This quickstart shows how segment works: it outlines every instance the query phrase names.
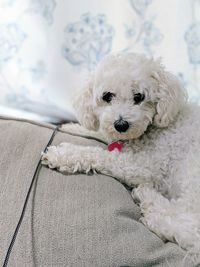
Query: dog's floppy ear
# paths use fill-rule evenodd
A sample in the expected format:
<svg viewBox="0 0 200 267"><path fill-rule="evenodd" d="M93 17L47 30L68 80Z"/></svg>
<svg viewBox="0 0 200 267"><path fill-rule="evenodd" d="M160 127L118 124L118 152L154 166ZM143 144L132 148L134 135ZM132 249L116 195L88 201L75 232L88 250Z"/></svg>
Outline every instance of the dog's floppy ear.
<svg viewBox="0 0 200 267"><path fill-rule="evenodd" d="M151 76L153 78L157 81L158 85L158 89L156 90L156 94L155 99L157 103L156 104L156 114L154 118L154 125L158 126L159 127L165 127L169 125L174 119L181 108L186 101L187 99L187 94L180 81L175 76L170 73L165 71L162 66L159 66L158 70L153 72Z"/></svg>
<svg viewBox="0 0 200 267"><path fill-rule="evenodd" d="M92 76L90 79L82 90L80 90L74 99L73 104L76 114L77 118L81 125L90 130L98 130L99 126L99 121L97 117L94 112L94 108L93 91L94 80Z"/></svg>

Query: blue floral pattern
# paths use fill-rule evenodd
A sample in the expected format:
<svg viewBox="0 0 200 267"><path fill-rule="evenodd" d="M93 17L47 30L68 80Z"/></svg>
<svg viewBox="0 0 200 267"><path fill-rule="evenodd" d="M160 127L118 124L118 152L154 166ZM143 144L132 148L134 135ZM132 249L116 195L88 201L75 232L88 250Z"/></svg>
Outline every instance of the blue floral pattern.
<svg viewBox="0 0 200 267"><path fill-rule="evenodd" d="M68 25L65 29L65 43L63 47L63 55L72 65L77 66L85 66L88 70L92 70L101 59L102 58L111 51L113 37L114 35L114 30L112 26L107 23L105 15L101 15L93 16L89 13L82 16L80 21Z"/></svg>
<svg viewBox="0 0 200 267"><path fill-rule="evenodd" d="M152 2L152 0L130 0L130 3L132 7L139 16L144 16L145 13L148 7Z"/></svg>
<svg viewBox="0 0 200 267"><path fill-rule="evenodd" d="M18 64L19 66L20 72L28 72L30 75L32 79L32 82L38 82L42 80L47 73L47 68L45 63L43 62L45 61L40 60L34 65L29 66L24 65L22 61L20 60L18 60ZM25 73L24 74L25 76Z"/></svg>
<svg viewBox="0 0 200 267"><path fill-rule="evenodd" d="M129 0L109 1L105 0L89 1L82 1L76 0L72 2L65 0L0 0L1 23L0 28L0 104L13 106L28 110L47 114L50 110L54 113L59 112L59 117L64 112L59 109L61 107L72 112L70 97L73 89L79 87L81 83L94 68L99 61L110 52L122 50L144 53L151 57L162 57L167 69L171 70L178 75L184 85L189 91L190 98L200 103L200 20L200 0L174 0L170 2L172 6L168 9L169 2L156 0ZM182 10L176 10L177 6L181 6Z"/></svg>
<svg viewBox="0 0 200 267"><path fill-rule="evenodd" d="M56 7L56 1L54 0L31 0L31 8L34 12L39 14L44 17L49 24L52 24L53 22L53 14Z"/></svg>
<svg viewBox="0 0 200 267"><path fill-rule="evenodd" d="M15 56L15 55L19 50L26 37L26 35L17 23L13 23L12 24L0 25L0 66L3 66L4 63L10 59Z"/></svg>
<svg viewBox="0 0 200 267"><path fill-rule="evenodd" d="M188 53L191 64L197 65L195 64L200 64L200 22L196 23L193 23L186 32L185 37L186 43L187 41L188 49Z"/></svg>
<svg viewBox="0 0 200 267"><path fill-rule="evenodd" d="M137 15L137 21L133 22L132 26L129 26L125 25L126 31L125 36L126 34L126 37L133 40L135 45L142 45L143 47L144 52L148 55L153 55L154 49L153 51L154 46L159 45L163 39L163 35L160 31L154 24L156 17L150 17L147 15L147 11L149 7L152 2L152 0L129 0L130 4L134 11ZM126 48L126 50L133 49L133 45L131 48Z"/></svg>

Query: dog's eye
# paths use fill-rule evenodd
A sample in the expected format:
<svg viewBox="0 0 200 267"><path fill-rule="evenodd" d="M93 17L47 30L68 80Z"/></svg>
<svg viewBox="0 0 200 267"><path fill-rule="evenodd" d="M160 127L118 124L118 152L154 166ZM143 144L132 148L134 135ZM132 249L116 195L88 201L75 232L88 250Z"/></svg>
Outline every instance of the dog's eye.
<svg viewBox="0 0 200 267"><path fill-rule="evenodd" d="M108 92L104 92L103 95L102 99L104 99L102 100L108 103L110 103L112 99L115 95L115 94Z"/></svg>
<svg viewBox="0 0 200 267"><path fill-rule="evenodd" d="M134 103L137 104L141 103L145 98L145 95L140 93L136 93L135 95L134 93Z"/></svg>

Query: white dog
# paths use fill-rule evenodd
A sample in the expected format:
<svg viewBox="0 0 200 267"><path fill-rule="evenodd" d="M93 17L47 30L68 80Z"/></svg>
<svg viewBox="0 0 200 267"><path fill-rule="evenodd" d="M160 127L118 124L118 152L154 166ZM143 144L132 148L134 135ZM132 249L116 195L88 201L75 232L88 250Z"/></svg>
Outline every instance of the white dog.
<svg viewBox="0 0 200 267"><path fill-rule="evenodd" d="M177 242L182 248L200 254L200 114L200 107L187 103L187 95L184 89L176 77L164 70L159 61L154 61L143 56L131 53L119 53L115 55L108 55L98 66L93 76L86 87L80 93L75 100L75 107L79 122L89 130L98 131L108 143L115 142L110 147L111 152L100 147L88 147L66 143L56 146L49 147L48 151L42 157L43 163L51 168L55 168L64 173L82 172L87 173L92 170L104 174L116 177L120 181L134 188L133 197L140 205L143 216L142 222L163 239ZM78 130L84 131L79 126Z"/></svg>

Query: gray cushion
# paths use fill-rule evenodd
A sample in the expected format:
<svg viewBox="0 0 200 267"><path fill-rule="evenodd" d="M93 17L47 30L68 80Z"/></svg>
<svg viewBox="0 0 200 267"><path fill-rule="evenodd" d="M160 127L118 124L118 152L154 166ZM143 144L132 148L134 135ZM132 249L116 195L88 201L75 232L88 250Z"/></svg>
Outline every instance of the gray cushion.
<svg viewBox="0 0 200 267"><path fill-rule="evenodd" d="M83 266L91 267L146 266L178 266L185 260L185 266L194 266L188 258L184 259L185 252L172 242L165 243L139 222L140 214L138 207L134 203L127 189L115 179L101 175L93 175L89 176L80 174L67 176L42 166L38 181L31 195L22 225L10 258L9 266L49 266L72 266L76 267ZM29 122L0 118L0 150L1 154L0 161L0 265L2 265L5 254L21 212L25 197L41 153L51 136L54 126L50 125L36 124ZM73 136L63 132L59 132L54 139L53 144L58 144L62 142L70 142L82 145L105 146L96 141Z"/></svg>

